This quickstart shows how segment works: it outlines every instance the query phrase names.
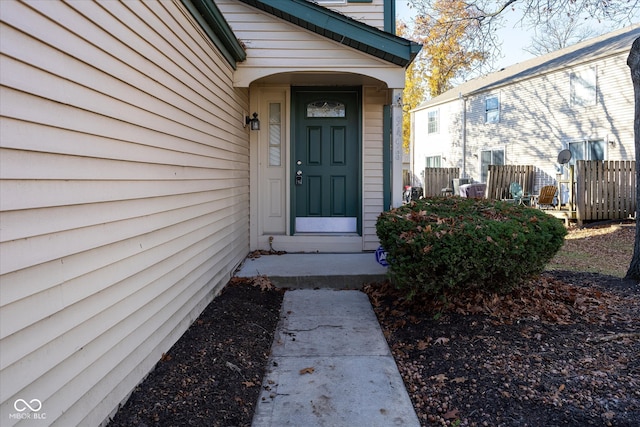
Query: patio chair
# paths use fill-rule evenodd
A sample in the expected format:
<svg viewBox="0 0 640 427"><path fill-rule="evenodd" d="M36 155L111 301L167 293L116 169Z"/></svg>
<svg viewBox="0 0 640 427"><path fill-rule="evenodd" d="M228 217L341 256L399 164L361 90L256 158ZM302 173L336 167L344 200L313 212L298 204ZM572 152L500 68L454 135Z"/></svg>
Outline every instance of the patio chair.
<svg viewBox="0 0 640 427"><path fill-rule="evenodd" d="M554 185L548 185L541 188L540 193L537 199L537 204L538 208L542 209L547 208L554 208L555 206L554 200L558 188Z"/></svg>
<svg viewBox="0 0 640 427"><path fill-rule="evenodd" d="M512 200L516 204L521 204L530 205L530 200L529 195L524 193L521 185L517 182L512 182L510 185L511 202Z"/></svg>

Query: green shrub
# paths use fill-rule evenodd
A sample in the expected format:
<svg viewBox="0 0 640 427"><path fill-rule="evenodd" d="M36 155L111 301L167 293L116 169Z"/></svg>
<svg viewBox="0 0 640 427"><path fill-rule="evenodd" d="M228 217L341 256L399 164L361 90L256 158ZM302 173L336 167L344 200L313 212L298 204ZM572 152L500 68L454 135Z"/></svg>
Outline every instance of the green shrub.
<svg viewBox="0 0 640 427"><path fill-rule="evenodd" d="M381 214L376 222L376 231L382 245L387 252L390 279L396 287L406 290L410 296L419 293L440 295L449 290L457 291L472 286L479 286L492 291L506 292L520 285L527 279L542 272L545 266L563 245L566 230L560 220L539 210L499 201L453 197L435 197L418 200Z"/></svg>

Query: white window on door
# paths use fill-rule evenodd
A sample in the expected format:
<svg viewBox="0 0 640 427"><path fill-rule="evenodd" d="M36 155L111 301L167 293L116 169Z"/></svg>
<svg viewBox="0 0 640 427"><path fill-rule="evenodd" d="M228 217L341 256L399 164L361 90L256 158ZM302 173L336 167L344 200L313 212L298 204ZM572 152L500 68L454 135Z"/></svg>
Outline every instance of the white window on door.
<svg viewBox="0 0 640 427"><path fill-rule="evenodd" d="M570 101L572 106L582 107L593 106L597 104L597 88L596 67L591 68L579 71L575 71L570 74Z"/></svg>
<svg viewBox="0 0 640 427"><path fill-rule="evenodd" d="M268 125L269 153L269 166L281 166L282 127L281 103L269 103L269 121Z"/></svg>
<svg viewBox="0 0 640 427"><path fill-rule="evenodd" d="M330 118L344 118L346 115L346 111L345 104L339 102L327 100L321 100L319 101L315 101L307 104L306 116L309 118L313 117Z"/></svg>
<svg viewBox="0 0 640 427"><path fill-rule="evenodd" d="M488 165L504 165L505 153L504 148L499 148L497 149L487 149L481 150L480 155L480 168L481 174L480 181L486 184L488 175Z"/></svg>
<svg viewBox="0 0 640 427"><path fill-rule="evenodd" d="M605 151L606 145L604 140L600 139L596 140L587 140L572 142L568 143L571 156L570 164L575 165L577 160L605 160Z"/></svg>

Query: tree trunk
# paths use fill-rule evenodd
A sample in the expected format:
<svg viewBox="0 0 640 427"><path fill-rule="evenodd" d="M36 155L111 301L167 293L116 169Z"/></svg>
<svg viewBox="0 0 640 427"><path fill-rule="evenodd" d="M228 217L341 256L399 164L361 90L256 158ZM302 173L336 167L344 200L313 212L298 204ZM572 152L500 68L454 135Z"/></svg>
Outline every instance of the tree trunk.
<svg viewBox="0 0 640 427"><path fill-rule="evenodd" d="M640 280L640 204L638 203L640 200L640 37L633 42L626 64L630 67L631 77L634 89L635 108L634 123L635 158L636 162L636 230L633 255L630 265L625 278L630 279Z"/></svg>

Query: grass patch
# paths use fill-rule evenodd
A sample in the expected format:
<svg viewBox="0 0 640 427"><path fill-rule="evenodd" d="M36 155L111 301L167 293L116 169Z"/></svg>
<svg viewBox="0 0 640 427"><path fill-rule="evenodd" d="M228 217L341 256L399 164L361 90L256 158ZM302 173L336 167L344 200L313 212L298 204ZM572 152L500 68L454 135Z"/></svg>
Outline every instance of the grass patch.
<svg viewBox="0 0 640 427"><path fill-rule="evenodd" d="M621 278L625 276L631 261L635 236L635 222L625 222L624 223L604 225L600 226L596 225L580 229L572 227L566 237L564 245L552 260L547 265L546 270L564 270L599 273Z"/></svg>

